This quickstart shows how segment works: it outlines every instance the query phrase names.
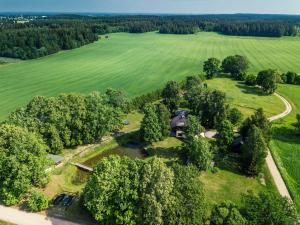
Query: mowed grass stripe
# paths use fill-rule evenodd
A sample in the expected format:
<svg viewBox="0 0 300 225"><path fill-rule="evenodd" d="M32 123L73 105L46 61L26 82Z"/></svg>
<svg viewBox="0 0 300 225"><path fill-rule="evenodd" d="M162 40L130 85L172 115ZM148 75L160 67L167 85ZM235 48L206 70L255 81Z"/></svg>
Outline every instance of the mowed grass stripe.
<svg viewBox="0 0 300 225"><path fill-rule="evenodd" d="M169 79L179 80L189 75L201 73L204 61L209 57L217 57L222 59L229 55L236 54L246 55L251 63L250 71L255 74L260 70L271 67L279 68L283 71L292 70L299 72L300 68L297 58L300 53L300 38L282 38L278 39L270 38L239 37L225 36L214 33L200 33L196 35L161 35L156 33L136 34L119 33L111 34L108 40L104 39L78 49L63 52L35 60L0 66L0 121L11 111L26 104L31 98L37 95L53 96L63 92L75 92L88 93L92 91L104 91L107 87L119 88L127 92L129 98L162 87Z"/></svg>

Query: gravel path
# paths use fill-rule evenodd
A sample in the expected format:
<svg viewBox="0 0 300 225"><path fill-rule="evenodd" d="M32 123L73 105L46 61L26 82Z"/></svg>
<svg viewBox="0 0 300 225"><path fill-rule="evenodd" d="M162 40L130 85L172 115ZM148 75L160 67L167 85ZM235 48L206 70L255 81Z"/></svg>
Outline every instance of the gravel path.
<svg viewBox="0 0 300 225"><path fill-rule="evenodd" d="M290 200L292 201L292 199L290 195L286 185L275 162L271 153L269 149L268 150L268 155L266 159L267 165L272 176L276 186L281 196L286 197ZM270 118L269 119L271 122L274 121L278 120L285 117L292 112L292 107L290 103L284 98L280 95L276 93L275 94L276 96L281 99L284 104L286 109L285 110L283 113L277 115Z"/></svg>
<svg viewBox="0 0 300 225"><path fill-rule="evenodd" d="M25 225L81 225L79 224L60 219L44 216L40 214L34 213L30 213L13 208L10 207L0 206L0 219L14 224Z"/></svg>

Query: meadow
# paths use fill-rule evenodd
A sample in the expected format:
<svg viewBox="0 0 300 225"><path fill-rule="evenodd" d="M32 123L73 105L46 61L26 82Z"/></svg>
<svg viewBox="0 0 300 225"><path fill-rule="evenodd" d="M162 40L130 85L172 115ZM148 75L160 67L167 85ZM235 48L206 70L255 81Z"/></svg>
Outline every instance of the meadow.
<svg viewBox="0 0 300 225"><path fill-rule="evenodd" d="M300 52L300 38L296 37L272 38L240 37L225 36L214 33L199 33L195 35L163 35L154 33L135 34L119 33L109 35L109 39L103 38L99 41L78 49L62 52L39 59L5 64L0 66L0 120L4 119L8 113L17 108L24 105L33 97L37 95L52 96L64 92L77 92L88 93L92 91L103 91L109 87L122 89L131 97L145 93L163 86L169 79L179 80L188 75L201 73L203 62L210 57L217 57L221 59L229 55L238 54L247 56L251 63L250 72L254 73L266 68L277 68L281 71L293 70L299 72L300 66L298 59Z"/></svg>
<svg viewBox="0 0 300 225"><path fill-rule="evenodd" d="M300 112L300 103L299 99L300 93L300 87L293 85L280 85L278 92L282 94L291 103L293 108L293 112L287 117L278 121L274 124L273 133L273 139L271 142L271 148L273 155L280 170L297 207L298 211L300 211L300 145L300 137L296 130L294 125L296 121L296 114Z"/></svg>

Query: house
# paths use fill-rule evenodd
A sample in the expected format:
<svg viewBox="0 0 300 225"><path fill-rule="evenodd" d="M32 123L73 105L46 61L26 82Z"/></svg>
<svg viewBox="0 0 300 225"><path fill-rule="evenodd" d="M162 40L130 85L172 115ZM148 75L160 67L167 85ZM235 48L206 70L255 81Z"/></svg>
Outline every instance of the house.
<svg viewBox="0 0 300 225"><path fill-rule="evenodd" d="M175 137L180 138L184 137L183 130L183 129L186 125L187 120L188 112L184 110L180 110L176 112L175 112L174 116L171 121L171 125L172 133Z"/></svg>

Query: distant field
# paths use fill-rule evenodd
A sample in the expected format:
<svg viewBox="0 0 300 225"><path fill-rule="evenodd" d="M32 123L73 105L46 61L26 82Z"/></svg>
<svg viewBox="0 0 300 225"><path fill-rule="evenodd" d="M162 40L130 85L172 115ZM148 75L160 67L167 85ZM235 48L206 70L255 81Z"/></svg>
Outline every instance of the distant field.
<svg viewBox="0 0 300 225"><path fill-rule="evenodd" d="M299 213L300 211L300 136L296 134L295 129L293 125L296 121L296 114L300 112L300 102L299 98L300 94L300 86L288 85L281 85L278 92L285 96L289 100L293 107L293 112L287 117L279 121L274 124L274 137L271 143L271 149L274 155L285 180L297 206Z"/></svg>
<svg viewBox="0 0 300 225"><path fill-rule="evenodd" d="M229 55L236 54L246 55L251 60L251 73L270 67L279 69L283 71L292 70L300 72L299 56L300 52L300 38L270 38L236 37L224 36L213 33L200 33L196 35L161 35L156 33L136 34L118 33L120 34L111 34L109 40L101 40L93 44L77 49L58 53L54 55L39 59L0 66L0 120L5 118L8 113L18 107L22 106L34 96L39 95L52 96L62 92L80 92L87 93L93 91L102 91L108 87L119 88L127 92L129 96L139 95L162 86L170 79L181 79L188 75L201 73L203 61L213 56L221 59Z"/></svg>

